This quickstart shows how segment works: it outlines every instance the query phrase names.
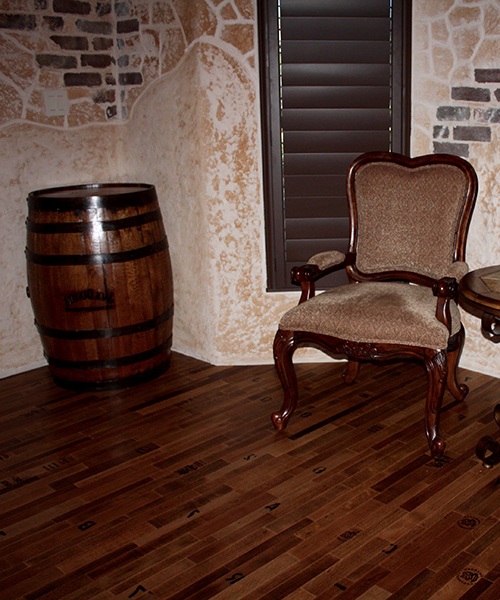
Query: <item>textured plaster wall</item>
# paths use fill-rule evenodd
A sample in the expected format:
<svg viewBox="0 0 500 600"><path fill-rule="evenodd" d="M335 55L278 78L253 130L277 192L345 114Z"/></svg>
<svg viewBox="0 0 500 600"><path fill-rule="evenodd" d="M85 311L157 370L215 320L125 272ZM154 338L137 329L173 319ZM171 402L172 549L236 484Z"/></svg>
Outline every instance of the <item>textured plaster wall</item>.
<svg viewBox="0 0 500 600"><path fill-rule="evenodd" d="M137 69L142 68L145 85L135 90L135 102L130 107L131 89L127 89L127 111L105 123L102 112L90 111L87 125L69 118L47 119L40 104L36 110L25 110L40 100L46 81L60 85L60 73L36 68L36 48L45 47L42 31L0 31L0 48L16 46L20 63L32 70L24 73L20 87L13 59L0 75L2 90L15 89L18 96L16 119L0 109L0 183L5 191L0 203L3 239L2 268L8 274L0 284L8 309L1 316L0 354L2 376L44 364L29 302L25 296L24 227L27 193L42 187L94 181L149 181L156 186L168 235L174 274L174 349L217 363L270 361L274 328L281 312L297 300L281 295L266 295L260 160L258 77L256 66L254 3L249 0L173 0L160 3L150 0L130 1L130 15L141 19L141 29L129 41ZM70 106L92 102L92 90L81 88L78 100L71 95ZM167 17L158 24L155 17L159 4ZM11 1L12 11L20 5Z"/></svg>
<svg viewBox="0 0 500 600"><path fill-rule="evenodd" d="M255 16L253 0L135 0L130 2L131 16L140 16L141 29L134 34L132 46L138 68L148 68L144 84L127 93L127 111L110 120L54 124L21 115L11 118L0 105L0 232L2 242L0 291L5 304L0 316L0 377L44 364L29 302L25 296L24 227L27 192L40 187L92 181L149 181L156 186L168 235L174 275L174 349L218 364L269 362L275 328L281 314L297 302L296 294L266 294L264 236ZM413 154L432 151L436 108L449 100L449 88L454 85L458 69L470 72L478 60L477 43L471 51L467 33L472 26L450 18L454 5L479 8L482 17L473 21L478 36L497 49L482 53L479 66L493 67L498 53L498 33L485 33L484 17L498 7L496 1L415 0ZM498 188L493 176L498 167L498 129L491 144L471 144L471 158L480 173L482 196L471 234L470 261L473 267L500 262L498 243ZM499 374L498 349L480 338L477 321L470 319L468 347L463 362L470 368ZM20 64L34 65L29 33L0 31L0 50L15 39ZM51 79L49 73L37 74L15 90L24 103L31 88ZM14 61L7 71L0 71L0 87L12 89L11 81L16 78ZM160 4L168 19L152 27L152 16ZM444 52L454 66L445 70L441 57Z"/></svg>
<svg viewBox="0 0 500 600"><path fill-rule="evenodd" d="M264 302L265 276L262 251L262 203L258 162L259 150L254 73L229 54L211 44L197 44L172 74L157 84L138 102L123 134L126 158L131 173L140 174L155 183L161 202L171 250L175 287L174 345L178 350L216 362L225 362L269 359L269 338L263 345L261 321L276 298L270 297ZM162 119L151 119L155 114L163 114ZM276 319L279 313L278 305L274 310Z"/></svg>
<svg viewBox="0 0 500 600"><path fill-rule="evenodd" d="M500 263L500 76L500 3L496 0L414 0L413 29L412 117L412 155L433 152L436 148L435 132L443 127L439 107L467 108L471 116L472 121L449 123L450 137L443 141L454 144L452 129L457 125L489 127L492 141L467 141L467 158L475 167L479 180L479 195L470 230L467 249L467 261L472 269ZM500 347L486 340L479 332L479 320L463 312L467 336L461 366L500 377ZM488 91L485 96L491 98L488 102L454 99L453 91L457 88ZM476 70L496 70L494 81L477 83Z"/></svg>
<svg viewBox="0 0 500 600"><path fill-rule="evenodd" d="M1 246L0 265L1 270L0 289L2 308L0 312L0 375L4 376L44 364L39 337L33 324L33 314L26 293L26 266L24 252L26 235L25 220L27 213L26 198L31 189L91 181L104 181L119 175L115 160L115 138L113 130L91 126L77 131L57 130L26 123L18 123L0 129L0 241Z"/></svg>

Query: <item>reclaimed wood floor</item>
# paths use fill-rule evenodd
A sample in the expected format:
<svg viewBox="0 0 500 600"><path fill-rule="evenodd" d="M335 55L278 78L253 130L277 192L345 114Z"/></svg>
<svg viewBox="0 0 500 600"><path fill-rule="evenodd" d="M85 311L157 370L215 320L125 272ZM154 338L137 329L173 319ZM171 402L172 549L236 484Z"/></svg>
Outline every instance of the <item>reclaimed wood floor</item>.
<svg viewBox="0 0 500 600"><path fill-rule="evenodd" d="M500 467L485 469L475 455L475 444L483 435L500 436L491 412L500 398L500 379L461 370L471 390L466 403L456 403L446 396L441 428L448 444L445 462L438 468L429 456L422 425L425 371L412 362L363 367L355 385L343 385L340 364L299 364L301 401L287 432L274 432L269 414L281 405L281 391L273 366L215 367L174 353L170 370L153 382L122 391L74 393L55 386L44 368L0 381L0 598L5 599L115 599L320 600L418 600L500 599Z"/></svg>

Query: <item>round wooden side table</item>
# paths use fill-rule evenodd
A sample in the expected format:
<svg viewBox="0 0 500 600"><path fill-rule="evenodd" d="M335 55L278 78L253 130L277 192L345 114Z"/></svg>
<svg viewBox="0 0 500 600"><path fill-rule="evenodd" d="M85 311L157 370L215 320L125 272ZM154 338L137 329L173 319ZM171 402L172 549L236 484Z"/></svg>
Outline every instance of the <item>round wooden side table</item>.
<svg viewBox="0 0 500 600"><path fill-rule="evenodd" d="M459 295L459 303L466 311L481 319L481 329L483 336L494 343L500 343L500 265L496 265L469 272L460 282ZM492 467L500 462L500 443L485 435L478 443L476 447L476 455L482 460L485 467ZM500 428L500 404L497 404L494 410L494 419Z"/></svg>

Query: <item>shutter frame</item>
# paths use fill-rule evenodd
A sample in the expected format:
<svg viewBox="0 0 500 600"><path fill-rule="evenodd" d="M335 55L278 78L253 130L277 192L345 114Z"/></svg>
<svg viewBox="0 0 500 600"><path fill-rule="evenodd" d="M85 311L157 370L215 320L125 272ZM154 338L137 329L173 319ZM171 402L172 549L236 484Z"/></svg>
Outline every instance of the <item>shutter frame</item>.
<svg viewBox="0 0 500 600"><path fill-rule="evenodd" d="M282 81L280 77L278 25L278 0L258 0L261 98L268 291L296 290L290 281L290 268L322 250L347 250L350 224L346 220L345 175L352 160L363 152L371 150L391 150L407 154L409 146L409 65L411 0L395 0L391 18L389 14L390 0L281 0L282 34L291 38L282 40ZM338 285L347 281L344 274L335 274L326 285ZM396 68L389 76L388 67L397 53ZM383 31L386 35L392 26L391 41L381 39ZM332 51L343 62L334 62L328 58ZM339 39L325 40L332 33ZM356 19L364 25L356 30ZM302 226L305 237L299 237ZM376 39L363 39L370 34ZM385 62L379 62L382 55L386 57ZM325 236L331 226L331 236Z"/></svg>

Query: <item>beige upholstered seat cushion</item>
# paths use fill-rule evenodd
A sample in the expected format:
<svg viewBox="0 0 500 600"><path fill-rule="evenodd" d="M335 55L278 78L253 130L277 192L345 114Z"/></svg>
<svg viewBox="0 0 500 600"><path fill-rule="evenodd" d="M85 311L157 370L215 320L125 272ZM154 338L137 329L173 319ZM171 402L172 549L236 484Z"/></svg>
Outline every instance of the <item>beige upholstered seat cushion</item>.
<svg viewBox="0 0 500 600"><path fill-rule="evenodd" d="M323 293L293 308L283 315L280 324L281 329L296 331L304 331L337 337L346 340L357 342L400 344L440 349L447 348L449 335L448 329L435 318L436 300L430 288L391 282L364 282L355 284L348 284ZM460 314L457 305L452 301L451 305L452 321L452 335L460 330Z"/></svg>

